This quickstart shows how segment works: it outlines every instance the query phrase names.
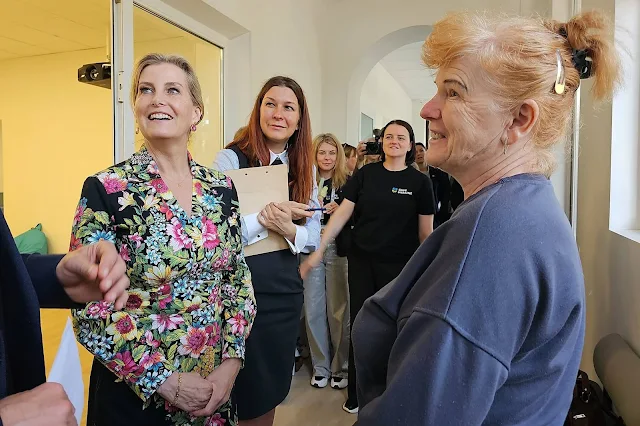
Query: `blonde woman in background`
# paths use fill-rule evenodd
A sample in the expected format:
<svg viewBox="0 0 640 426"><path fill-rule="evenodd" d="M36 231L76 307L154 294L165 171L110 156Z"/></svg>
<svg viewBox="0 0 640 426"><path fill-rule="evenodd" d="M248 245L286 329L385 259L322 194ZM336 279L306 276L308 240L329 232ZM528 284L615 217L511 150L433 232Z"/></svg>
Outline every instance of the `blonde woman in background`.
<svg viewBox="0 0 640 426"><path fill-rule="evenodd" d="M339 235L335 240L330 242L320 264L312 269L304 281L304 299L305 321L313 368L311 385L318 388L325 388L331 379L331 388L342 389L347 386L349 347L349 313L347 271L348 227L345 227L343 235ZM341 191L349 176L342 145L333 134L325 133L317 136L314 140L314 160L318 172L317 177L320 203L325 209L321 221L322 230L328 222L331 215L338 207L343 197ZM305 260L309 255L302 255Z"/></svg>

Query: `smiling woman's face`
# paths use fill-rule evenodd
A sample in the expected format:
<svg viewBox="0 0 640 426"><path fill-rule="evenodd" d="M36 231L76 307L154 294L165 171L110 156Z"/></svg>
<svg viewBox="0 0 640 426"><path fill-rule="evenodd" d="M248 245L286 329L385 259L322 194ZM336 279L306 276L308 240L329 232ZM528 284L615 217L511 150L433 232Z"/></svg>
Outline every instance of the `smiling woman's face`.
<svg viewBox="0 0 640 426"><path fill-rule="evenodd" d="M454 61L448 66L438 71L436 83L438 89L436 95L422 107L421 117L429 121L430 136L429 148L426 152L427 163L442 169L455 176L456 172L474 167L482 168L483 163L492 163L501 147L500 138L505 134L508 117L505 113L499 113L493 109L494 98L481 73L479 63L474 59L466 58Z"/></svg>
<svg viewBox="0 0 640 426"><path fill-rule="evenodd" d="M260 125L263 133L269 142L282 143L288 141L289 139L298 128L298 124L300 119L300 107L296 95L290 88L286 87L274 86L266 92L261 104L260 111Z"/></svg>
<svg viewBox="0 0 640 426"><path fill-rule="evenodd" d="M399 157L405 158L407 154L412 148L412 143L410 139L409 131L404 126L396 124L391 124L386 127L383 137L383 149L386 157L392 158Z"/></svg>
<svg viewBox="0 0 640 426"><path fill-rule="evenodd" d="M200 109L194 105L190 93L185 72L174 64L162 63L147 66L141 73L137 89L134 107L134 111L140 131L148 142L163 139L174 139L187 140L191 126L199 121L200 115Z"/></svg>

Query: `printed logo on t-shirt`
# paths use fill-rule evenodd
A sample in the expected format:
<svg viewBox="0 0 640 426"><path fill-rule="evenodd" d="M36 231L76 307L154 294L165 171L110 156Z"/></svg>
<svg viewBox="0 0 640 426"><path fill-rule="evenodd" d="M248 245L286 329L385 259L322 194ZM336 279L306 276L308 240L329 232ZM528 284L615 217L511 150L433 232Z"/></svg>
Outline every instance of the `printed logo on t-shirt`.
<svg viewBox="0 0 640 426"><path fill-rule="evenodd" d="M394 187L392 188L392 192L393 194L406 195L412 195L412 192L407 190L408 189Z"/></svg>

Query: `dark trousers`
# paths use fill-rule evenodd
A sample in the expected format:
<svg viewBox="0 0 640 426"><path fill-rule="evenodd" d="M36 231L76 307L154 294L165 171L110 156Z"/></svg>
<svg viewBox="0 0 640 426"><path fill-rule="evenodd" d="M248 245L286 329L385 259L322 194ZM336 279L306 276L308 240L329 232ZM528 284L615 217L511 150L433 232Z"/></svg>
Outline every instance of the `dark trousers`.
<svg viewBox="0 0 640 426"><path fill-rule="evenodd" d="M396 277L401 272L408 260L396 261L385 261L378 258L372 258L360 253L356 254L355 253L348 256L348 277L349 289L351 330L353 330L353 325L356 317L367 299L373 295ZM356 391L357 387L356 371L354 357L353 347L350 342L349 351L348 382L348 399L353 402L357 401Z"/></svg>

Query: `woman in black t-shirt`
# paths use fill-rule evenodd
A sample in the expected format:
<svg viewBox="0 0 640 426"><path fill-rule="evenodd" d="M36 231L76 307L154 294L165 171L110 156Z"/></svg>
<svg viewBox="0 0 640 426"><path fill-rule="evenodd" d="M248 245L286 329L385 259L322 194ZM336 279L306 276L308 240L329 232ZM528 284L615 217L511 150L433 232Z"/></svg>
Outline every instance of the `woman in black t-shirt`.
<svg viewBox="0 0 640 426"><path fill-rule="evenodd" d="M419 245L433 231L433 217L435 206L432 188L428 177L409 165L415 160L415 137L411 125L401 120L393 120L382 131L383 154L381 162L369 164L357 171L343 189L344 199L325 227L319 249L312 254L301 266L301 273L304 278L311 269L319 264L329 243L340 231L353 215L354 224L351 237L351 245L348 256L348 277L350 297L351 324L365 301L397 276ZM351 413L356 413L358 409L353 351L350 346L348 385L348 399L342 408Z"/></svg>

